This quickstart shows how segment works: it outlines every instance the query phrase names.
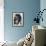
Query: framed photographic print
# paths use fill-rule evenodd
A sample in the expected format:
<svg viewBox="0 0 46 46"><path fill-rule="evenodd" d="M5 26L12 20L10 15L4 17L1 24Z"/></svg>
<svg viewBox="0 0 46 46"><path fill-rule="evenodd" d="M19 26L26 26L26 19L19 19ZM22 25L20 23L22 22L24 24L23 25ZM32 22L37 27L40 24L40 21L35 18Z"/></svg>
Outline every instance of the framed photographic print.
<svg viewBox="0 0 46 46"><path fill-rule="evenodd" d="M12 25L15 26L24 26L24 12L13 12L12 15Z"/></svg>

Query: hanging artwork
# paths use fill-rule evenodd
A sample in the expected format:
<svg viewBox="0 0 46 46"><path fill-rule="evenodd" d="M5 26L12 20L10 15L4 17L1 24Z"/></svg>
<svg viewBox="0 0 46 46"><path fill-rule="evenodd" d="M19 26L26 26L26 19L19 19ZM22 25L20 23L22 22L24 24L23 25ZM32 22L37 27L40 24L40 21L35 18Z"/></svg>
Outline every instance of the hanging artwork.
<svg viewBox="0 0 46 46"><path fill-rule="evenodd" d="M24 12L13 12L12 15L12 25L15 26L23 26L24 24Z"/></svg>

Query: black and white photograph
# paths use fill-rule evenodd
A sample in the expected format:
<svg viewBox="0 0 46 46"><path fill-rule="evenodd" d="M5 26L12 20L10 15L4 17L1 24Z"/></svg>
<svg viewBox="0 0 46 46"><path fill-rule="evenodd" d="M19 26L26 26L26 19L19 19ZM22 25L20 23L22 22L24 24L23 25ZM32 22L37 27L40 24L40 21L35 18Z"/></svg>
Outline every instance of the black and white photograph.
<svg viewBox="0 0 46 46"><path fill-rule="evenodd" d="M23 26L24 22L24 13L22 12L14 12L12 13L12 17L13 21L12 19L13 26Z"/></svg>

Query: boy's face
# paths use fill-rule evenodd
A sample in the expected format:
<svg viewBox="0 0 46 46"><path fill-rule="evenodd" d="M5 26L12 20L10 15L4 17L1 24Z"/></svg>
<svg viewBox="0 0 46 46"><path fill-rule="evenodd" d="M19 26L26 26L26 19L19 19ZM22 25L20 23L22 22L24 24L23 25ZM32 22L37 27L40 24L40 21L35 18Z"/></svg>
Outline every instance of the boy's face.
<svg viewBox="0 0 46 46"><path fill-rule="evenodd" d="M15 22L17 23L15 24L19 24L19 21L17 19Z"/></svg>
<svg viewBox="0 0 46 46"><path fill-rule="evenodd" d="M15 18L14 24L15 22L15 24L19 24L19 19L16 15Z"/></svg>

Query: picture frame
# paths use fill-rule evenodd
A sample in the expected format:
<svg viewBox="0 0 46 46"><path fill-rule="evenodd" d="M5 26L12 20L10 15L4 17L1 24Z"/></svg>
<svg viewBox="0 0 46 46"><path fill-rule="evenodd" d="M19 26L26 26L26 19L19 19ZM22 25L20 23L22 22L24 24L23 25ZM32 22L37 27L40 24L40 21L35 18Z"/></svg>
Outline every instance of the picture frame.
<svg viewBox="0 0 46 46"><path fill-rule="evenodd" d="M12 26L15 27L23 27L24 25L24 12L12 12Z"/></svg>

